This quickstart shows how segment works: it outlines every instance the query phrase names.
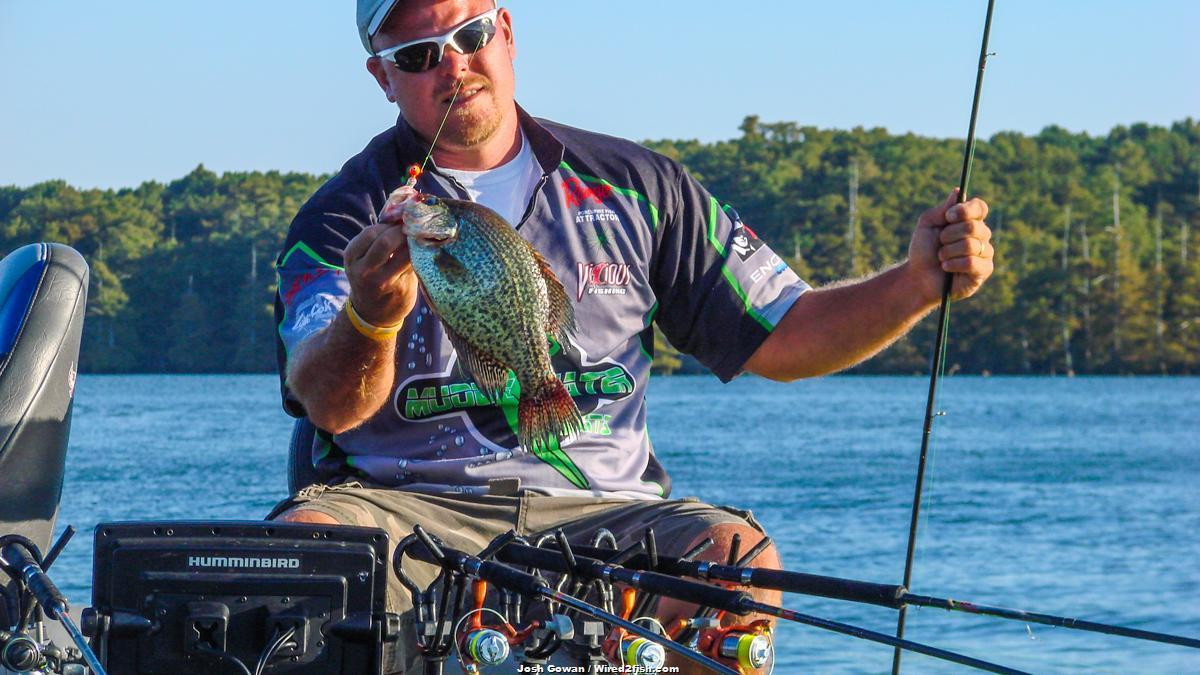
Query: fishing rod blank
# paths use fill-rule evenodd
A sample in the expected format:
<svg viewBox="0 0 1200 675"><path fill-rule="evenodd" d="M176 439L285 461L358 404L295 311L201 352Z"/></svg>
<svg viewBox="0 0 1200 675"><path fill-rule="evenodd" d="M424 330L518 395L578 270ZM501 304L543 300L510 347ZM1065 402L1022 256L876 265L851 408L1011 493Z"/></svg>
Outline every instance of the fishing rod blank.
<svg viewBox="0 0 1200 675"><path fill-rule="evenodd" d="M1119 636L1200 649L1200 639L1019 609L1006 608L953 599L907 593L904 587L778 570L754 568L742 568L684 561L677 562L660 558L660 567L675 573L702 578L737 582L744 585L895 608L911 605L937 608L953 611Z"/></svg>
<svg viewBox="0 0 1200 675"><path fill-rule="evenodd" d="M939 309L939 320L931 368L931 374L923 426L923 431L906 552L906 559L902 584L905 588L910 587L925 472L934 416L938 377L944 363L949 322L949 308L953 277L953 273L945 272L943 279L943 286ZM960 180L958 203L963 203L966 199L975 148L975 133L995 0L988 0L987 10L979 59L967 140ZM903 638L907 606L900 606L895 637ZM893 656L892 675L898 675L900 670L901 650L896 648Z"/></svg>
<svg viewBox="0 0 1200 675"><path fill-rule="evenodd" d="M614 615L552 588L534 576L497 562L485 561L457 550L439 547L419 525L414 527L414 531L425 546L428 560L451 570L487 581L516 592L546 598L623 629L628 632L659 644L689 660L719 673L738 675L737 671L643 627ZM423 558L418 551L413 551L419 558Z"/></svg>
<svg viewBox="0 0 1200 675"><path fill-rule="evenodd" d="M969 602L905 593L900 600L907 604L939 608L948 610L995 617L1113 635L1177 645L1193 648L1200 648L1200 639L1143 630L1067 617L985 605L981 605Z"/></svg>
<svg viewBox="0 0 1200 675"><path fill-rule="evenodd" d="M904 639L854 626L760 603L752 600L740 604L744 611L766 614L786 619L867 640L893 646L898 650L906 650L921 653L932 657L991 672L1012 675L1028 675L1026 671L1022 671Z"/></svg>
<svg viewBox="0 0 1200 675"><path fill-rule="evenodd" d="M522 545L510 544L496 551L497 559L512 563L621 583L653 593L719 609L739 615L757 613L769 615L879 643L924 654L928 656L995 673L1017 674L1021 671L923 644L849 625L758 602L746 592L726 589L688 581L655 572L639 571L604 563L573 552L571 562L556 551ZM660 565L667 560L659 556Z"/></svg>
<svg viewBox="0 0 1200 675"><path fill-rule="evenodd" d="M882 584L850 579L763 568L731 566L659 556L658 569L663 572L709 580L717 580L738 583L742 585L881 606L897 609L906 605L914 605L1093 632L1195 648L1200 648L1200 639L1019 609L1004 608L965 601L909 593L903 586ZM640 568L649 563L646 557L638 555L625 562L626 567ZM576 548L577 555L586 557L596 553L605 553L602 549Z"/></svg>

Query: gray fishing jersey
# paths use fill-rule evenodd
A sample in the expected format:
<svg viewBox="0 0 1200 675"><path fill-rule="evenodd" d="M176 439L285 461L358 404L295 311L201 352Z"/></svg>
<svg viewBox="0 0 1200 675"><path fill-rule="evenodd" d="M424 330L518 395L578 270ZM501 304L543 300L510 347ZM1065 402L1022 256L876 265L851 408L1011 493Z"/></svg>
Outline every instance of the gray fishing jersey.
<svg viewBox="0 0 1200 675"><path fill-rule="evenodd" d="M543 176L515 229L546 258L573 302L578 330L567 343L548 341L553 367L582 414L585 429L575 437L531 453L516 444L517 402L514 378L498 401L489 400L465 373L435 314L421 297L398 333L394 386L387 404L362 426L338 435L320 433L312 458L319 475L331 480L349 477L414 491L487 493L490 482L518 478L521 488L547 493L662 498L670 493L669 477L654 455L647 431L646 393L653 353L653 324L657 324L674 347L692 355L724 381L734 378L800 295L810 288L725 205L712 196L676 162L634 143L533 118L518 111ZM428 151L402 119L349 161L299 210L276 264L279 279L275 308L281 381L289 352L332 321L350 294L343 266L343 247L362 229L374 223L388 195L407 180L407 167L423 160ZM416 186L423 192L454 199L468 199L461 185L435 168L424 172ZM282 381L284 408L296 417L305 411Z"/></svg>

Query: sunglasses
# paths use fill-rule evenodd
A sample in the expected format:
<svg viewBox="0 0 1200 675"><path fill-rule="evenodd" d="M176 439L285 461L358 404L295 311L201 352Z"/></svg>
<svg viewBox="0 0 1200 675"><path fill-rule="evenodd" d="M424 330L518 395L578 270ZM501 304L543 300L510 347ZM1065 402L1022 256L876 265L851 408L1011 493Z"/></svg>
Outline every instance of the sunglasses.
<svg viewBox="0 0 1200 675"><path fill-rule="evenodd" d="M496 19L500 8L497 7L457 25L442 36L429 37L396 45L378 52L376 56L391 61L402 71L412 73L424 72L436 67L444 56L445 49L449 46L461 54L474 54L487 45L496 34Z"/></svg>

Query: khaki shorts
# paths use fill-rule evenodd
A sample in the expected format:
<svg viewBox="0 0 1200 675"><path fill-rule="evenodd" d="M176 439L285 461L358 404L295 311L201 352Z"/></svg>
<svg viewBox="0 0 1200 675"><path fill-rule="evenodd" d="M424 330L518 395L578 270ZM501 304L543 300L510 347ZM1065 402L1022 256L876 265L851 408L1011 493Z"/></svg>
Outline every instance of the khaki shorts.
<svg viewBox="0 0 1200 675"><path fill-rule="evenodd" d="M671 500L636 500L613 498L548 496L525 492L518 496L431 494L367 487L355 481L334 486L312 485L276 506L267 519L272 519L295 507L320 512L344 524L381 528L389 534L389 566L397 543L412 532L414 523L440 538L447 546L472 554L478 553L494 538L511 530L529 539L562 528L572 543L585 544L601 528L611 531L622 549L643 538L646 527L653 527L659 552L669 556L678 556L713 526L727 523L746 524L763 531L750 512L729 507L708 505L694 498ZM387 610L401 614L401 643L396 650L385 649L385 671L421 672L424 666L415 648L411 596L394 574L389 574L387 589ZM404 570L421 589L432 583L437 573L437 567L405 559ZM747 542L747 549L758 542Z"/></svg>

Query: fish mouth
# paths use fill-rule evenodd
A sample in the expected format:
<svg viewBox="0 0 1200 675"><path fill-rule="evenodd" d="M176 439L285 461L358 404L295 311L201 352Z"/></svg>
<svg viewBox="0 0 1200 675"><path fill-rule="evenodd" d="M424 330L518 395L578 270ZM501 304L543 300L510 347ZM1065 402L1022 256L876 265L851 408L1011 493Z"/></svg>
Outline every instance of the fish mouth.
<svg viewBox="0 0 1200 675"><path fill-rule="evenodd" d="M419 245L430 247L436 247L445 245L457 239L457 233L438 233L421 232L408 235Z"/></svg>
<svg viewBox="0 0 1200 675"><path fill-rule="evenodd" d="M436 217L431 214L427 216L405 222L405 234L413 244L426 247L436 247L443 246L456 240L458 236L457 228L431 228L427 227Z"/></svg>

